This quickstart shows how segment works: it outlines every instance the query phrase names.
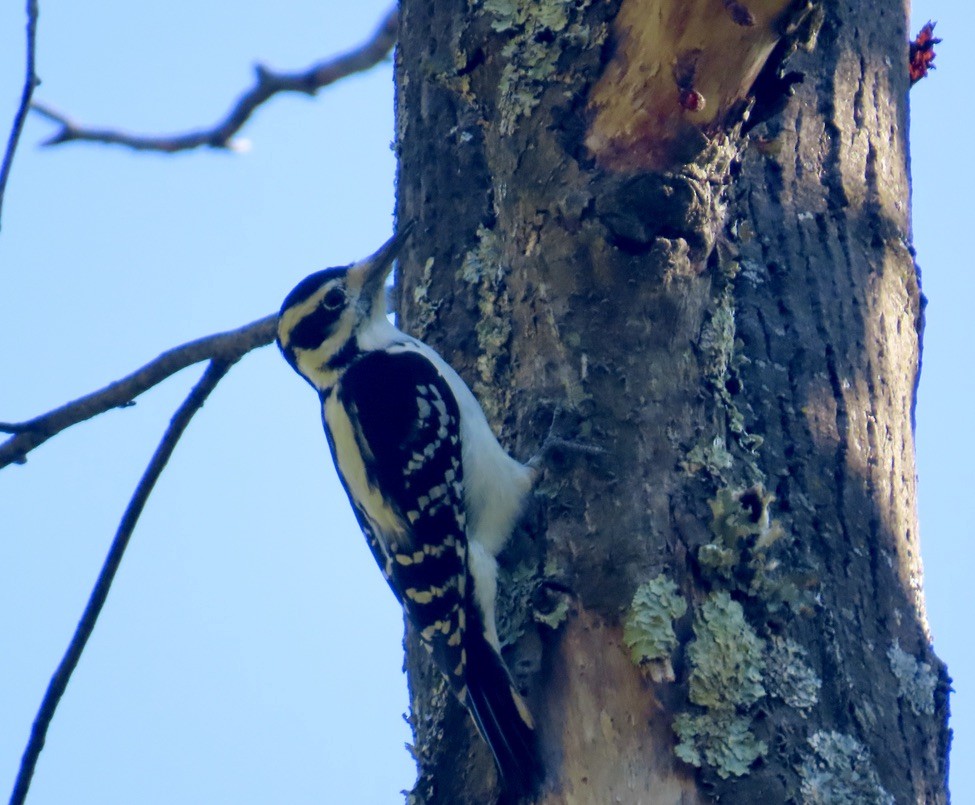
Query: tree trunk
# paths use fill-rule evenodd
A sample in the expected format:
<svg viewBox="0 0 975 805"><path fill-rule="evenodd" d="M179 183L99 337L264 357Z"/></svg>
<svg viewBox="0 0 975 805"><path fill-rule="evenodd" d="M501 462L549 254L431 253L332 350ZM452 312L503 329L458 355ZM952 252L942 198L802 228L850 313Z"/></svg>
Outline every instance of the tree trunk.
<svg viewBox="0 0 975 805"><path fill-rule="evenodd" d="M930 648L921 596L912 425L922 303L910 242L907 118L907 11L876 0L812 5L784 0L625 0L606 3L492 0L459 4L403 0L398 65L398 216L417 223L397 284L402 327L433 344L466 377L511 453L524 459L539 445L555 411L558 427L607 451L596 459L567 455L536 492L537 506L502 559L501 624L509 665L524 685L539 727L547 777L542 802L946 802L948 676ZM412 797L421 803L486 803L499 796L490 754L413 639L406 640L419 778ZM803 74L795 96L781 109L793 79Z"/></svg>

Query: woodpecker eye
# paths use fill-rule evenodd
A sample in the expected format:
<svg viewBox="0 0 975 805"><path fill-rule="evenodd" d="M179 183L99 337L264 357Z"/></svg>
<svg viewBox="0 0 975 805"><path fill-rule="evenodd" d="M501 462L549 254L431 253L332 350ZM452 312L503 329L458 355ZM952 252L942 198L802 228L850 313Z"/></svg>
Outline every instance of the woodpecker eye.
<svg viewBox="0 0 975 805"><path fill-rule="evenodd" d="M324 308L330 310L335 310L342 306L346 298L344 290L340 287L333 287L324 296L321 303Z"/></svg>

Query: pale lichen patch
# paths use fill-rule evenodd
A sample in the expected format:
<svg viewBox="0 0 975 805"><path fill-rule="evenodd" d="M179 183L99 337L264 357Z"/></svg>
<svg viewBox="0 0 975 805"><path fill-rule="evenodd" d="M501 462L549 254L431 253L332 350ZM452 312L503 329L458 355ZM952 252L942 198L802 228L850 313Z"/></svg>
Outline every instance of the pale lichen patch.
<svg viewBox="0 0 975 805"><path fill-rule="evenodd" d="M933 715L935 711L934 695L937 684L937 676L928 663L920 662L914 657L901 649L899 643L895 640L888 650L887 655L892 672L898 681L898 694L911 708L915 715Z"/></svg>
<svg viewBox="0 0 975 805"><path fill-rule="evenodd" d="M722 779L744 776L756 760L766 754L768 746L751 732L751 718L730 713L695 715L684 713L675 720L674 729L681 741L675 749L675 754L686 762L697 767L708 766L713 768Z"/></svg>
<svg viewBox="0 0 975 805"><path fill-rule="evenodd" d="M683 713L674 721L674 729L681 742L674 750L678 757L695 766L708 765L722 778L744 775L755 760L767 753L767 745L753 734L749 708L767 694L763 684L765 643L746 621L741 605L723 591L712 593L699 609L694 624L695 638L688 647L688 659L692 668L689 680L689 699L706 710L703 714Z"/></svg>
<svg viewBox="0 0 975 805"><path fill-rule="evenodd" d="M589 27L573 19L589 4L588 0L484 0L482 4L483 11L491 16L491 26L494 31L512 36L500 51L506 60L500 77L498 107L500 121L499 130L502 135L512 134L521 118L530 114L539 104L545 88L550 85L556 73L559 57L569 45L589 41L591 34Z"/></svg>
<svg viewBox="0 0 975 805"><path fill-rule="evenodd" d="M633 662L647 669L654 681L674 681L674 672L670 656L679 643L673 627L673 621L683 616L687 609L687 602L680 594L676 583L662 573L653 579L639 586L635 592L627 618L624 625L623 640L630 650Z"/></svg>
<svg viewBox="0 0 975 805"><path fill-rule="evenodd" d="M753 479L761 479L762 475L752 458L764 442L763 436L748 431L745 421L745 415L739 407L732 389L741 389L740 368L746 360L741 350L741 343L737 336L735 301L733 280L740 271L739 263L726 255L721 260L721 275L724 286L716 297L711 314L702 327L698 342L698 348L703 360L704 375L718 405L724 410L729 431L735 442L742 448L749 460L746 465Z"/></svg>
<svg viewBox="0 0 975 805"><path fill-rule="evenodd" d="M804 714L818 703L822 681L806 661L806 650L792 639L774 636L768 641L766 656L766 670L764 682L768 695L779 699L799 711Z"/></svg>
<svg viewBox="0 0 975 805"><path fill-rule="evenodd" d="M412 319L414 332L418 338L423 339L428 333L436 318L437 313L442 303L441 301L433 301L430 297L430 290L432 282L432 271L434 264L434 258L430 257L425 263L412 292L413 314Z"/></svg>
<svg viewBox="0 0 975 805"><path fill-rule="evenodd" d="M567 620L570 610L570 606L568 597L562 597L552 608L544 612L536 608L533 612L533 618L536 622L544 625L553 630L557 629Z"/></svg>
<svg viewBox="0 0 975 805"><path fill-rule="evenodd" d="M506 267L500 238L491 230L481 226L477 231L478 245L466 254L459 270L459 278L477 289L479 317L476 329L479 351L476 362L477 376L473 389L482 405L489 420L497 427L506 411L510 410L510 387L505 381L501 367L507 355L512 332L511 300L507 292L505 279Z"/></svg>
<svg viewBox="0 0 975 805"><path fill-rule="evenodd" d="M724 437L719 435L710 440L702 440L687 453L682 463L683 468L689 473L693 474L705 469L713 477L719 478L734 466L734 457L727 448Z"/></svg>
<svg viewBox="0 0 975 805"><path fill-rule="evenodd" d="M710 529L715 538L698 549L697 558L703 573L711 580L761 601L767 611L774 612L784 605L797 612L812 610L812 599L808 591L800 589L793 577L793 572L783 568L776 549L787 533L781 523L770 515L775 497L760 484L743 489L721 488L709 503L712 514Z"/></svg>
<svg viewBox="0 0 975 805"><path fill-rule="evenodd" d="M689 697L692 702L701 706L718 710L732 711L739 707L746 708L765 695L762 679L764 666L764 643L747 622L741 605L732 599L727 592L713 592L702 605L694 624L695 640L688 646L688 657L692 666Z"/></svg>
<svg viewBox="0 0 975 805"><path fill-rule="evenodd" d="M800 802L804 805L891 805L895 800L882 786L867 749L853 737L839 732L822 730L815 733L807 740L809 748L798 767L800 778Z"/></svg>
<svg viewBox="0 0 975 805"><path fill-rule="evenodd" d="M525 633L526 625L533 617L532 597L539 584L535 566L528 562L520 562L511 568L499 567L498 594L496 604L496 620L498 632L502 645L512 645L518 642Z"/></svg>

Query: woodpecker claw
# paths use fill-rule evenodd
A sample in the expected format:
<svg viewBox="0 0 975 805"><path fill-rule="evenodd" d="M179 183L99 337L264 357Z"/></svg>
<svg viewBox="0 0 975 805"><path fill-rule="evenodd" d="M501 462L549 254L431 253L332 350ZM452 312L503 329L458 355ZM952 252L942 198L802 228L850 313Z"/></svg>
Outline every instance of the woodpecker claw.
<svg viewBox="0 0 975 805"><path fill-rule="evenodd" d="M560 422L564 409L558 406L554 411L548 433L537 451L529 460L526 465L536 472L536 477L542 473L546 467L551 466L553 457L559 454L571 453L588 456L597 456L605 454L605 449L595 445L567 438L561 433Z"/></svg>

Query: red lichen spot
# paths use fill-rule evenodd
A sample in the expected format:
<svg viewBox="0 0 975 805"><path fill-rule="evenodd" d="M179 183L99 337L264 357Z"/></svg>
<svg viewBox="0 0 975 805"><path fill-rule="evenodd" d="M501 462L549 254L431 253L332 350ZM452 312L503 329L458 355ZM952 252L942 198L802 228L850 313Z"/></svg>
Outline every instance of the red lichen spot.
<svg viewBox="0 0 975 805"><path fill-rule="evenodd" d="M706 105L706 99L701 93L691 87L681 88L679 92L679 102L682 108L688 111L695 112L702 111Z"/></svg>
<svg viewBox="0 0 975 805"><path fill-rule="evenodd" d="M738 25L745 27L750 27L755 25L755 20L753 15L749 9L742 3L737 0L723 0L723 4L725 8L730 14L734 22Z"/></svg>
<svg viewBox="0 0 975 805"><path fill-rule="evenodd" d="M934 49L935 45L941 43L942 39L933 36L934 27L936 23L928 21L921 29L914 41L910 42L909 49L909 70L910 80L912 85L921 79L927 76L929 70L936 68L933 62L936 55Z"/></svg>

